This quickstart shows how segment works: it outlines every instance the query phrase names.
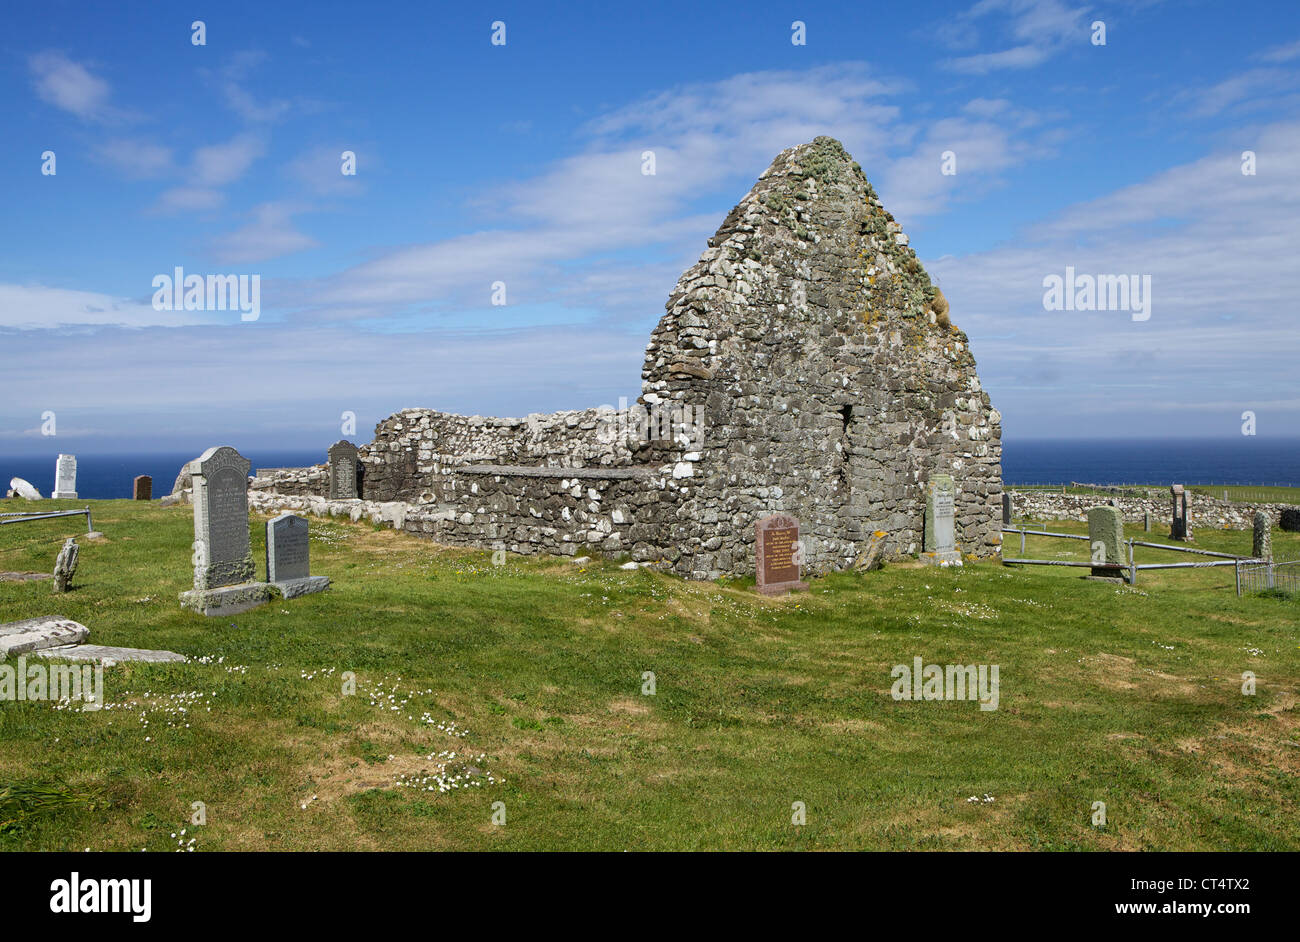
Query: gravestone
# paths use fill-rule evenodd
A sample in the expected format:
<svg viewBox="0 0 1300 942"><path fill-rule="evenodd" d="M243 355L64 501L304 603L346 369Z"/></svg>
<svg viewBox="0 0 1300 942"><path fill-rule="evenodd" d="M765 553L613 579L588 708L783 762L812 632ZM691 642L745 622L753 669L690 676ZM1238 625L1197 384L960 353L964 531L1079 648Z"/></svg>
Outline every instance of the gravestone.
<svg viewBox="0 0 1300 942"><path fill-rule="evenodd" d="M76 491L76 475L77 467L76 456L69 454L60 454L56 461L56 482L52 497L56 499L76 499L78 495Z"/></svg>
<svg viewBox="0 0 1300 942"><path fill-rule="evenodd" d="M854 570L865 572L874 570L881 565L881 556L887 535L885 531L878 530L873 532L866 550L855 560Z"/></svg>
<svg viewBox="0 0 1300 942"><path fill-rule="evenodd" d="M1144 511L1144 532L1150 532L1151 528L1151 516L1149 511Z"/></svg>
<svg viewBox="0 0 1300 942"><path fill-rule="evenodd" d="M182 607L209 616L236 614L264 604L272 595L267 583L256 582L250 546L247 490L250 462L230 446L210 448L187 466L192 478L194 517L194 590L180 594Z"/></svg>
<svg viewBox="0 0 1300 942"><path fill-rule="evenodd" d="M38 490L25 479L15 477L10 480L10 491L9 496L15 496L31 500L39 500L43 499Z"/></svg>
<svg viewBox="0 0 1300 942"><path fill-rule="evenodd" d="M799 521L793 516L778 513L763 518L755 524L755 559L757 591L765 595L780 595L792 589L803 590L808 589L808 584L800 580L800 566L801 562Z"/></svg>
<svg viewBox="0 0 1300 942"><path fill-rule="evenodd" d="M287 599L310 593L319 592L329 587L330 581L327 577L310 575L309 554L309 523L306 518L290 513L282 513L266 523L266 537L267 580Z"/></svg>
<svg viewBox="0 0 1300 942"><path fill-rule="evenodd" d="M334 443L328 450L329 482L328 498L332 500L337 499L354 499L358 497L357 478L357 462L358 448L352 443L345 440Z"/></svg>
<svg viewBox="0 0 1300 942"><path fill-rule="evenodd" d="M955 544L955 485L951 476L946 474L932 474L927 485L924 538L924 551L921 555L922 561L929 565L962 565L962 557Z"/></svg>
<svg viewBox="0 0 1300 942"><path fill-rule="evenodd" d="M1300 532L1300 508L1290 507L1284 507L1281 511L1280 515L1279 528L1286 532Z"/></svg>
<svg viewBox="0 0 1300 942"><path fill-rule="evenodd" d="M54 572L54 591L59 592L65 592L69 591L77 567L79 548L74 539L68 538L57 556Z"/></svg>
<svg viewBox="0 0 1300 942"><path fill-rule="evenodd" d="M1187 494L1183 485L1175 484L1170 487L1172 502L1172 520L1170 538L1182 541L1193 541L1188 512Z"/></svg>
<svg viewBox="0 0 1300 942"><path fill-rule="evenodd" d="M1257 511L1253 518L1253 537L1252 558L1272 560L1271 534L1271 522L1268 515L1262 511Z"/></svg>
<svg viewBox="0 0 1300 942"><path fill-rule="evenodd" d="M139 500L148 501L152 499L152 478L147 475L141 475L134 478L133 483L133 500Z"/></svg>
<svg viewBox="0 0 1300 942"><path fill-rule="evenodd" d="M1003 526L1007 527L1011 526L1013 519L1013 499L1011 493L1004 491L1002 495L1002 518Z"/></svg>
<svg viewBox="0 0 1300 942"><path fill-rule="evenodd" d="M1088 512L1089 543L1091 560L1094 564L1090 571L1091 577L1109 581L1124 581L1123 570L1124 561L1122 553L1123 539L1122 519L1118 508L1109 505L1091 508Z"/></svg>
<svg viewBox="0 0 1300 942"><path fill-rule="evenodd" d="M40 649L79 643L89 634L85 626L59 615L53 615L0 624L0 661L11 655L28 653Z"/></svg>

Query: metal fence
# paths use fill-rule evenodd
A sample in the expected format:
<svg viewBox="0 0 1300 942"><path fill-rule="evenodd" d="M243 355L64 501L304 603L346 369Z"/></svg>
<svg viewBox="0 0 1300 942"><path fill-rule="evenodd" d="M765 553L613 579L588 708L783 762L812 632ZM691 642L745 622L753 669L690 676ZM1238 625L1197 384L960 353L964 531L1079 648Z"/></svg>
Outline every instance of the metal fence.
<svg viewBox="0 0 1300 942"><path fill-rule="evenodd" d="M1237 569L1237 595L1272 590L1278 590L1289 593L1300 593L1300 559L1262 561L1254 560L1249 563L1241 563Z"/></svg>
<svg viewBox="0 0 1300 942"><path fill-rule="evenodd" d="M28 522L39 520L84 515L86 520L88 534L94 532L90 509L87 505L83 510L72 510L47 512L29 511L0 513L0 525Z"/></svg>
<svg viewBox="0 0 1300 942"><path fill-rule="evenodd" d="M1139 570L1209 568L1233 565L1239 573L1243 563L1258 563L1263 561L1244 557L1175 545L1130 539L1126 540L1128 563L1066 560L1048 560L1024 557L1027 536L1090 541L1089 535L1070 534L1003 526L1002 532L1020 535L1020 557L1006 557L1004 544L1002 561L1004 565L1035 565L1083 567L1125 578L1130 585L1135 584ZM1145 547L1212 558L1204 561L1188 562L1139 564L1136 560L1136 547ZM1238 595L1242 594L1239 581Z"/></svg>

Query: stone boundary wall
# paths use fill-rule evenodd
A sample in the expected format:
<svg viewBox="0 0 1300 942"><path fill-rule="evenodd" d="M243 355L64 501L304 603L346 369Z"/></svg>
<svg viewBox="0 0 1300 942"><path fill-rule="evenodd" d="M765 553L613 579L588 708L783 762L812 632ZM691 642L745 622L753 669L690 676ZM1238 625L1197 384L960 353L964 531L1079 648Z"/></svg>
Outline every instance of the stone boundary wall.
<svg viewBox="0 0 1300 942"><path fill-rule="evenodd" d="M373 441L360 447L358 457L364 468L363 499L383 501L398 500L421 503L459 502L465 486L458 473L473 466L565 469L642 467L680 462L685 449L669 440L635 440L621 432L633 426L627 411L595 408L513 418L456 415L427 409L406 409L377 424Z"/></svg>
<svg viewBox="0 0 1300 942"><path fill-rule="evenodd" d="M1073 495L1036 491L1019 491L1010 486L1006 489L1013 494L1014 521L1024 517L1041 520L1085 520L1089 508L1115 501L1125 522L1142 523L1146 511L1152 515L1152 533L1169 530L1172 517L1172 496L1156 497L1085 495ZM1252 529L1254 512L1263 510L1277 526L1282 509L1292 505L1275 503L1226 502L1220 499L1188 491L1188 507L1193 536L1198 528L1223 529Z"/></svg>
<svg viewBox="0 0 1300 942"><path fill-rule="evenodd" d="M327 494L329 482L327 466L323 464L304 468L289 468L257 469L249 485L250 491L261 491L292 496L323 496Z"/></svg>
<svg viewBox="0 0 1300 942"><path fill-rule="evenodd" d="M250 509L269 514L287 510L380 523L445 545L505 550L522 555L548 554L572 557L598 551L609 554L629 553L634 561L671 570L678 556L671 547L661 548L651 543L658 531L660 517L676 508L670 475L601 477L484 473L470 488L471 499L456 507L402 501L332 500L313 495L290 496L262 491L249 491Z"/></svg>

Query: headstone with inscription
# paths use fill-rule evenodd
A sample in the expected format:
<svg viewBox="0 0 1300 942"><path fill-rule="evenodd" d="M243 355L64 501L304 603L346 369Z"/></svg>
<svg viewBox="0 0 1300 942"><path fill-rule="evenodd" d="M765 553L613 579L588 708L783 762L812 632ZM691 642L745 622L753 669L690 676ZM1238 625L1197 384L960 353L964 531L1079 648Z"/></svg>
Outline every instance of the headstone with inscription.
<svg viewBox="0 0 1300 942"><path fill-rule="evenodd" d="M268 580L286 599L321 591L329 587L330 581L326 576L310 576L309 553L309 521L304 517L289 513L282 513L266 523L266 552Z"/></svg>
<svg viewBox="0 0 1300 942"><path fill-rule="evenodd" d="M76 484L77 461L75 456L70 454L59 454L56 463L56 483L52 497L56 499L77 499Z"/></svg>
<svg viewBox="0 0 1300 942"><path fill-rule="evenodd" d="M267 584L254 581L255 574L250 545L248 506L248 473L251 463L230 446L210 448L187 466L192 477L195 537L193 546L194 590L180 594L182 607L207 615L225 615L243 612L269 601L272 592Z"/></svg>
<svg viewBox="0 0 1300 942"><path fill-rule="evenodd" d="M133 478L133 500L139 500L148 501L152 499L152 478L147 475L141 475Z"/></svg>
<svg viewBox="0 0 1300 942"><path fill-rule="evenodd" d="M924 547L921 558L926 564L939 566L962 565L962 557L955 544L955 485L951 476L946 474L932 474L928 482L925 514Z"/></svg>
<svg viewBox="0 0 1300 942"><path fill-rule="evenodd" d="M334 443L328 450L329 484L328 499L354 499L359 497L357 483L357 462L358 448L352 443L345 440Z"/></svg>
<svg viewBox="0 0 1300 942"><path fill-rule="evenodd" d="M756 524L755 558L757 591L765 595L779 595L793 589L805 590L809 585L801 580L802 547L799 522L794 516L778 513L760 519Z"/></svg>
<svg viewBox="0 0 1300 942"><path fill-rule="evenodd" d="M1124 581L1123 569L1124 561L1122 553L1123 531L1121 514L1117 507L1108 505L1091 508L1087 514L1091 563L1090 577L1110 581Z"/></svg>

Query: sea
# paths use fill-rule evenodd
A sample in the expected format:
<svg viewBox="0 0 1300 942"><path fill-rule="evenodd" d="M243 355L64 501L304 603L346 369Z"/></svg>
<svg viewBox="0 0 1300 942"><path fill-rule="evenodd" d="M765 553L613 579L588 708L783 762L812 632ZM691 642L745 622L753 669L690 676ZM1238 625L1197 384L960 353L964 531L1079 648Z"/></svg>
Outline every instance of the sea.
<svg viewBox="0 0 1300 942"><path fill-rule="evenodd" d="M1138 439L1003 440L1003 479L1006 484L1067 484L1071 482L1102 484L1199 484L1300 486L1300 439L1260 439L1244 436L1233 439ZM78 454L77 491L80 498L95 499L131 498L134 476L151 475L155 498L168 494L181 467L197 455L177 452L146 454ZM44 456L0 456L0 494L7 490L10 477L23 477L48 498L53 490L57 449ZM317 450L248 451L252 468L299 467L325 462L324 446Z"/></svg>

